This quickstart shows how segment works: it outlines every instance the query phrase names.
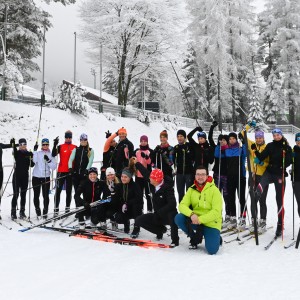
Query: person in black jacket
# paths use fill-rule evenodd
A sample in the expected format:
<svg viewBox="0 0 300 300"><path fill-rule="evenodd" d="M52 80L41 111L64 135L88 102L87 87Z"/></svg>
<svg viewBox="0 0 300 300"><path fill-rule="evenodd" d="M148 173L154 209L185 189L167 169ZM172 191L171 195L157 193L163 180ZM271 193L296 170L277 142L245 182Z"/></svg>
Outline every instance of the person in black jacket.
<svg viewBox="0 0 300 300"><path fill-rule="evenodd" d="M295 140L296 144L293 148L293 166L291 176L292 174L293 191L294 189L295 196L298 206L298 214L300 218L300 133L297 133L295 136Z"/></svg>
<svg viewBox="0 0 300 300"><path fill-rule="evenodd" d="M165 225L171 225L171 237L173 246L178 246L179 244L178 228L174 221L174 219L177 214L176 203L176 199L174 194L173 183L172 177L165 176L161 169L155 169L150 173L141 163L137 162L136 158L133 158L133 161L137 170L138 170L143 174L144 178L147 178L150 182L152 186L152 199L153 203L154 213L149 213L142 215L137 218L135 222L136 227L135 227L132 233L132 237L135 238L138 236L139 230L135 230L137 226L137 228L141 227L157 235L157 240L162 239L163 235L166 231Z"/></svg>
<svg viewBox="0 0 300 300"><path fill-rule="evenodd" d="M193 172L194 174L193 165L193 152L190 145L186 140L186 132L183 130L178 130L177 135L178 144L174 148L174 162L176 177L176 183L178 194L178 199L180 203L186 191L193 183Z"/></svg>
<svg viewBox="0 0 300 300"><path fill-rule="evenodd" d="M138 184L135 183L132 178L133 174L130 169L127 167L122 170L121 175L121 182L115 186L115 193L112 197L111 209L110 216L111 220L116 222L119 224L124 224L124 232L129 234L130 228L130 219L135 219L142 214L143 204L143 196ZM139 231L139 227L134 229Z"/></svg>
<svg viewBox="0 0 300 300"><path fill-rule="evenodd" d="M189 133L187 137L192 148L194 153L194 167L196 167L200 165L202 165L208 168L209 164L214 162L213 161L213 151L207 141L207 137L205 132L203 132L203 130L200 126L198 127L197 127ZM198 131L197 135L199 143L196 143L193 138L193 136L196 131Z"/></svg>
<svg viewBox="0 0 300 300"><path fill-rule="evenodd" d="M123 127L117 131L117 133L119 137L119 141L115 148L113 158L115 161L115 168L117 176L120 178L123 169L128 166L129 160L134 154L134 147L132 143L132 142L127 139L127 133L126 129Z"/></svg>
<svg viewBox="0 0 300 300"><path fill-rule="evenodd" d="M255 197L258 202L262 194L265 189L270 183L274 183L275 187L276 195L276 199L278 211L278 220L276 232L276 236L282 236L284 210L283 203L283 199L286 182L285 177L289 176L286 171L286 168L291 165L292 161L292 150L287 141L283 136L282 131L276 128L277 129L272 130L273 138L273 142L267 144L266 148L261 152L257 151L255 142L251 145L251 149L255 151L256 156L261 162L269 156L269 164L265 172L262 176L261 180L256 189Z"/></svg>
<svg viewBox="0 0 300 300"><path fill-rule="evenodd" d="M33 158L33 153L27 150L27 144L26 139L22 138L19 141L19 150L17 150L16 146L13 138L15 166L12 182L14 195L13 196L11 206L11 219L17 219L16 211L17 201L19 194L21 194L20 213L20 219L26 218L25 211L26 199L26 195L28 186L29 174L28 172L30 167L33 167L34 165L32 158Z"/></svg>

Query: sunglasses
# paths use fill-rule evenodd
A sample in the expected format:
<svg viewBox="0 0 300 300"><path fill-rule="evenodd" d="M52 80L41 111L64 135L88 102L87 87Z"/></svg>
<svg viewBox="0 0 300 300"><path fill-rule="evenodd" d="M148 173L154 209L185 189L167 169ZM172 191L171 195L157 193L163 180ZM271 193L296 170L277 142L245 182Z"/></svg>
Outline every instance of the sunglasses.
<svg viewBox="0 0 300 300"><path fill-rule="evenodd" d="M82 139L79 141L87 141L87 139Z"/></svg>
<svg viewBox="0 0 300 300"><path fill-rule="evenodd" d="M49 144L42 144L42 146L49 146Z"/></svg>
<svg viewBox="0 0 300 300"><path fill-rule="evenodd" d="M27 143L20 143L19 146L27 146Z"/></svg>

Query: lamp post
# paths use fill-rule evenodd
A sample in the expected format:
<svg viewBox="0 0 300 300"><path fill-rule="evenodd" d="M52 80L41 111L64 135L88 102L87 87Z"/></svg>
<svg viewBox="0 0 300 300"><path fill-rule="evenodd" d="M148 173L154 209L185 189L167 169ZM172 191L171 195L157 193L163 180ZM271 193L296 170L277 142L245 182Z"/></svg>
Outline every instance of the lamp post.
<svg viewBox="0 0 300 300"><path fill-rule="evenodd" d="M100 83L99 81L100 85L99 87L100 91L100 96L99 94L100 99L99 108L99 112L101 113L103 112L102 95L102 42L100 45L100 70L99 77Z"/></svg>
<svg viewBox="0 0 300 300"><path fill-rule="evenodd" d="M41 102L41 106L45 104L45 38L46 28L44 23L43 40L43 59L42 76L42 89Z"/></svg>
<svg viewBox="0 0 300 300"><path fill-rule="evenodd" d="M75 31L74 34L74 87L76 83L76 43L77 35Z"/></svg>

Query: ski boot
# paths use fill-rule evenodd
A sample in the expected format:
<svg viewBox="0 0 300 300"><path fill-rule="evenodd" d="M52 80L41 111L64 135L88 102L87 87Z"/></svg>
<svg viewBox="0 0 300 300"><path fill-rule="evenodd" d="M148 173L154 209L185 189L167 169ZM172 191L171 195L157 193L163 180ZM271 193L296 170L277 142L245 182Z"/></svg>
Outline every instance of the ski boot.
<svg viewBox="0 0 300 300"><path fill-rule="evenodd" d="M267 228L266 227L266 219L260 219L259 223L258 232L260 233L262 233L266 232Z"/></svg>
<svg viewBox="0 0 300 300"><path fill-rule="evenodd" d="M26 219L27 217L25 213L25 209L23 208L22 207L19 214L19 218L22 219Z"/></svg>
<svg viewBox="0 0 300 300"><path fill-rule="evenodd" d="M140 231L140 227L135 225L133 230L131 234L131 238L136 239L139 235Z"/></svg>
<svg viewBox="0 0 300 300"><path fill-rule="evenodd" d="M226 215L225 214L225 218L222 226L222 229L228 228L228 226L230 222L230 216Z"/></svg>
<svg viewBox="0 0 300 300"><path fill-rule="evenodd" d="M17 219L16 210L17 209L12 209L11 212L11 218L12 220L16 220Z"/></svg>
<svg viewBox="0 0 300 300"><path fill-rule="evenodd" d="M235 216L231 217L230 218L230 222L227 227L227 229L236 229L237 225L237 221Z"/></svg>

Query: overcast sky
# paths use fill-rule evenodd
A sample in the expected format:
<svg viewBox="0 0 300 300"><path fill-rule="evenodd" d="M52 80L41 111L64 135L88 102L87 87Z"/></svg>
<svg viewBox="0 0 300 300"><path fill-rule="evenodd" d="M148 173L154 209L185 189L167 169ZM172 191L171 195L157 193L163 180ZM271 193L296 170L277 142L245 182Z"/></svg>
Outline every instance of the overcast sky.
<svg viewBox="0 0 300 300"><path fill-rule="evenodd" d="M35 2L52 15L52 22L53 26L46 34L46 41L45 80L49 86L62 82L62 79L73 80L74 76L74 32L79 32L80 24L80 20L78 14L79 8L85 0L77 0L75 5L62 6L64 5L52 2L49 6L39 0L35 0ZM87 49L89 45L81 42L77 37L77 51L76 78L81 81L84 85L93 87L94 78L91 74L91 69L93 66L88 60L85 54L85 49ZM41 82L41 73L34 74L38 81L30 85L38 88ZM258 11L262 11L264 1L261 0L254 1ZM42 69L42 56L37 61ZM99 79L97 75L97 88L99 85Z"/></svg>

